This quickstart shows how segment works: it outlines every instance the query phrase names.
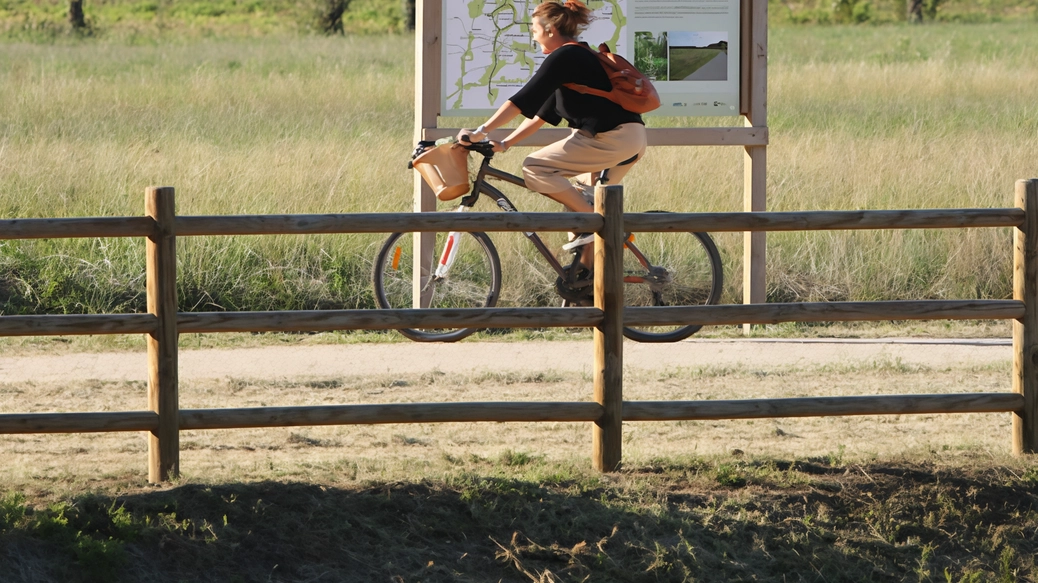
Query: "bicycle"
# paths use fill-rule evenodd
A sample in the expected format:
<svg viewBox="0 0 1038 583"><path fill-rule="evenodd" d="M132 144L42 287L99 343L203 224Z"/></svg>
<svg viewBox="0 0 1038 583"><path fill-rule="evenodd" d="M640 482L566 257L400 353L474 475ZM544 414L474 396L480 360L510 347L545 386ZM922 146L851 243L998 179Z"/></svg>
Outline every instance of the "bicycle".
<svg viewBox="0 0 1038 583"><path fill-rule="evenodd" d="M436 233L434 250L439 252L435 270L420 284L421 301L414 303L413 256L413 237L411 233L392 233L381 246L374 264L373 277L376 302L380 308L450 308L495 307L499 298L502 281L500 260L497 250L489 236L482 232ZM703 305L718 303L722 288L722 263L715 244L705 232L675 232L671 233L639 233L637 238L627 235L624 257L624 301L627 306ZM580 268L580 246L572 249L572 260L565 266L537 234L528 231L525 235L557 275L555 291L563 300L563 305L593 305L593 278L588 270ZM482 196L490 198L504 212L519 212L513 203L496 187L488 183L489 178L527 188L522 178L492 167L490 163L494 155L491 144L484 142L457 144L484 157L470 191L452 212L469 212ZM698 331L702 325L624 327L625 337L642 342L671 342L684 339ZM476 328L456 329L400 329L401 334L415 341L457 341L476 332ZM434 143L422 141L411 160ZM605 182L609 177L601 176L598 181Z"/></svg>

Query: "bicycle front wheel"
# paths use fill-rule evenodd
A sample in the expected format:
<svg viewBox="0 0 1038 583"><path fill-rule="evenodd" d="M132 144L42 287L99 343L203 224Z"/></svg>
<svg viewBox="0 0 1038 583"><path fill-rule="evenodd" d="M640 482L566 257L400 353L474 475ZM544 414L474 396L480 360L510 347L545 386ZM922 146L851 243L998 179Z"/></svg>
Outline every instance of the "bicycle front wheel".
<svg viewBox="0 0 1038 583"><path fill-rule="evenodd" d="M448 272L439 277L432 275L425 276L420 283L420 301L416 301L414 279L414 235L410 233L394 233L385 241L376 258L373 275L375 298L379 307L385 309L436 308L467 308L492 307L496 304L500 290L501 272L498 254L489 237L484 233L457 233L459 239L450 243L458 249ZM415 341L457 341L478 331L474 328L457 329L400 329L402 334ZM448 233L436 233L432 271L436 272L437 260L448 246Z"/></svg>
<svg viewBox="0 0 1038 583"><path fill-rule="evenodd" d="M624 253L624 300L626 306L685 306L718 304L722 290L722 263L715 244L707 233L687 232L666 233L637 233ZM684 339L698 331L702 325L624 327L624 335L633 340L643 342L671 342Z"/></svg>

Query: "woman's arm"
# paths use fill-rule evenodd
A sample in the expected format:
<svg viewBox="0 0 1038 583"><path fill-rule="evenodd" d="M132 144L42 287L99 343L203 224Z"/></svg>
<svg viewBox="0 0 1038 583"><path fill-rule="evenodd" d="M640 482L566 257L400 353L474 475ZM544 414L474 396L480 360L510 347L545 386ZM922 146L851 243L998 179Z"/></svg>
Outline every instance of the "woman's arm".
<svg viewBox="0 0 1038 583"><path fill-rule="evenodd" d="M457 134L458 141L467 136L473 136L473 140L483 139L491 131L502 126L521 114L528 118L528 122L540 116L541 122L530 131L534 131L546 122L556 126L562 118L552 119L554 105L545 112L545 105L563 83L574 78L573 67L579 64L571 58L575 51L585 51L581 48L567 46L554 51L546 57L532 77L520 90L507 101L476 131L464 129ZM526 125L525 121L506 141L511 145L528 136L528 133L518 134L519 129Z"/></svg>
<svg viewBox="0 0 1038 583"><path fill-rule="evenodd" d="M545 121L537 116L525 120L514 130L509 135L506 139L499 142L490 141L494 146L494 152L504 152L509 148L525 139L534 133L544 125Z"/></svg>
<svg viewBox="0 0 1038 583"><path fill-rule="evenodd" d="M460 141L475 141L483 138L492 130L502 126L521 114L521 110L515 104L510 101L506 101L487 121L475 130L463 129L459 131L457 138Z"/></svg>

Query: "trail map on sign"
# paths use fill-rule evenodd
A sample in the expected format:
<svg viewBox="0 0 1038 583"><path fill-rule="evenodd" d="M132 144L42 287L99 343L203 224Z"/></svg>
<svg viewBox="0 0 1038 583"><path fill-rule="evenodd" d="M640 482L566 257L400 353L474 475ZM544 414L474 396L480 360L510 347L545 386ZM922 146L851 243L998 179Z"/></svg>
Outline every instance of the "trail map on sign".
<svg viewBox="0 0 1038 583"><path fill-rule="evenodd" d="M465 116L492 112L518 91L531 77L545 56L531 37L530 29L531 13L542 0L453 0L443 3L444 15L443 46L443 76L444 100L442 104L442 116ZM593 11L592 22L579 38L595 47L605 41L613 52L626 56L626 0L590 0L585 3Z"/></svg>

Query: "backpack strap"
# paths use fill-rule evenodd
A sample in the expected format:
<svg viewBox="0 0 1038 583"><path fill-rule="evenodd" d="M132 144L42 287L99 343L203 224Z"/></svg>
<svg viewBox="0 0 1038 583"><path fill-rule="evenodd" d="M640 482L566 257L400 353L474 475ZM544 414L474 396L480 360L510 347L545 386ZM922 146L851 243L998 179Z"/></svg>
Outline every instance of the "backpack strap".
<svg viewBox="0 0 1038 583"><path fill-rule="evenodd" d="M580 93L593 95L607 99L611 101L610 97L611 91L606 91L594 88L584 85L576 83L566 83L562 86ZM608 47L604 42L599 45L599 51L595 51L587 42L579 41L572 41L564 44L563 46L581 46L587 49L598 58L598 53L601 52L609 53ZM608 70L607 72L603 66L603 70L606 74L608 80L609 77Z"/></svg>

